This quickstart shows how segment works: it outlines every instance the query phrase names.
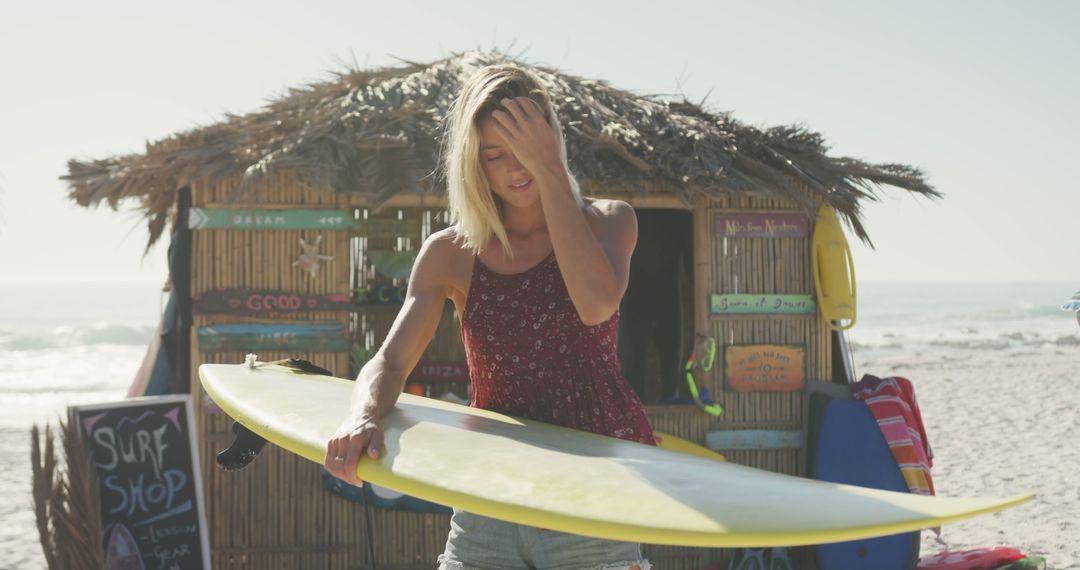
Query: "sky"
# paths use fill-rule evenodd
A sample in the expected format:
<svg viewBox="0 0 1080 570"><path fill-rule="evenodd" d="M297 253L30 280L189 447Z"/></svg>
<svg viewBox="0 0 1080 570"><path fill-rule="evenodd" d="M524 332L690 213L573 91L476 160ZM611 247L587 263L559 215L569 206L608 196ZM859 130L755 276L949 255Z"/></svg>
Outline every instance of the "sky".
<svg viewBox="0 0 1080 570"><path fill-rule="evenodd" d="M0 282L163 282L167 239L143 255L148 232L133 207L84 209L68 201L63 176L67 161L141 152L147 142L259 108L289 87L323 79L346 66L384 66L401 59L430 62L462 50L497 48L521 55L526 60L642 94L681 95L759 127L797 123L824 134L833 155L921 167L945 199L932 201L889 188L863 212L876 249L853 243L857 278L861 282L1080 282L1080 196L1074 171L1080 130L1080 3L967 1L886 3L858 1L666 2L363 2L189 1L171 4L104 1L23 3L4 9L0 33Z"/></svg>

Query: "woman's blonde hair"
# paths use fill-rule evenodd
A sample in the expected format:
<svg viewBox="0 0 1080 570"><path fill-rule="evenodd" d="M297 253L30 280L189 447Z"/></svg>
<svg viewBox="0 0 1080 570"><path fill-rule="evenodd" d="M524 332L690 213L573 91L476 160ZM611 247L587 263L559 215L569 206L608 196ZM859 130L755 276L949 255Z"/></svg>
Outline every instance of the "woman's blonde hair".
<svg viewBox="0 0 1080 570"><path fill-rule="evenodd" d="M568 172L571 189L580 207L583 201L578 183L568 169L566 147L561 127L547 92L536 75L516 65L503 64L482 67L464 84L459 95L448 114L443 150L451 224L456 224L458 235L463 238L466 246L477 252L494 236L500 241L507 256L513 256L501 214L501 199L491 191L480 161L481 138L478 125L498 108L502 100L520 97L528 97L537 103L549 125L554 129L560 149L560 157Z"/></svg>

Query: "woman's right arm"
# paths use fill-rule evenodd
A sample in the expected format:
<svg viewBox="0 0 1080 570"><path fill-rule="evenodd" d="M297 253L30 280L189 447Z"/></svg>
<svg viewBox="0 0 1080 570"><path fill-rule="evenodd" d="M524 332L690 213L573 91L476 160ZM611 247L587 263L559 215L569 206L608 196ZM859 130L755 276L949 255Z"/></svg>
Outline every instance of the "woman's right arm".
<svg viewBox="0 0 1080 570"><path fill-rule="evenodd" d="M364 452L373 459L378 459L383 441L383 434L378 420L394 407L408 377L433 337L438 326L449 291L448 286L449 265L456 258L447 249L457 246L443 231L429 237L421 248L411 273L405 300L385 340L373 358L364 365L358 376L352 395L350 412L328 443L324 466L331 474L353 485L362 485L357 476L357 465Z"/></svg>

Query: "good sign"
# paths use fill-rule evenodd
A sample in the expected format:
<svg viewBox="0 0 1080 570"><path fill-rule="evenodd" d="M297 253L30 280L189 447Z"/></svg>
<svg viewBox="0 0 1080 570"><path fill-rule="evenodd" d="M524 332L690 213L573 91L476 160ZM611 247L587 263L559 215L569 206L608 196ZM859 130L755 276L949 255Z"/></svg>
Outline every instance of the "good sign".
<svg viewBox="0 0 1080 570"><path fill-rule="evenodd" d="M350 311L355 309L347 295L321 295L271 290L235 289L223 289L201 293L193 297L192 308L195 313L205 314L263 315L275 313L291 313L303 311Z"/></svg>

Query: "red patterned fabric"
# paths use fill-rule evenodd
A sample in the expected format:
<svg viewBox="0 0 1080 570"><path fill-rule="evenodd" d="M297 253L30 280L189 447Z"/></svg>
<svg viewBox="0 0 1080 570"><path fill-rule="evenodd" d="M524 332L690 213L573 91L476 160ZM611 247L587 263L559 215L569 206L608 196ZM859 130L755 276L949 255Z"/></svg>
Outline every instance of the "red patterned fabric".
<svg viewBox="0 0 1080 570"><path fill-rule="evenodd" d="M933 456L916 399L913 384L908 379L901 377L880 378L870 375L865 375L860 381L849 386L851 393L855 398L866 402L884 436L912 494L935 495L931 469Z"/></svg>
<svg viewBox="0 0 1080 570"><path fill-rule="evenodd" d="M570 298L553 252L536 266L521 273L506 275L491 270L476 258L461 330L472 382L472 406L613 437L655 445L655 440L641 401L622 375L616 351L617 313L604 323L589 327L582 322Z"/></svg>

